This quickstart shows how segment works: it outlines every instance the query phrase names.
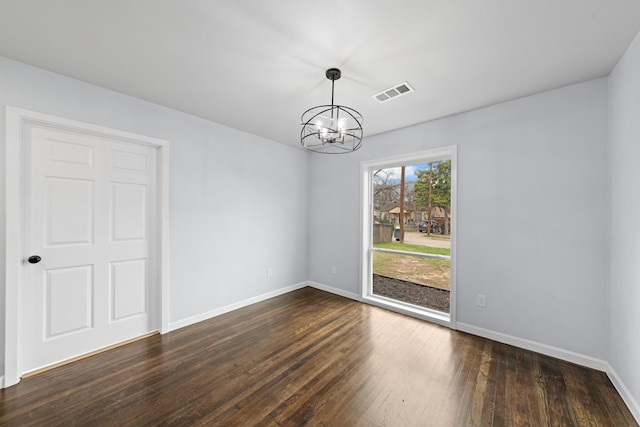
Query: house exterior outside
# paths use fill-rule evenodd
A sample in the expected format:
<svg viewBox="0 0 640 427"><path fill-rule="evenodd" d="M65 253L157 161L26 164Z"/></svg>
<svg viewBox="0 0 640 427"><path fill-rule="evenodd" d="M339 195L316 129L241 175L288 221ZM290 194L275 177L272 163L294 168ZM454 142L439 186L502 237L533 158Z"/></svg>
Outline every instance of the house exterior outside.
<svg viewBox="0 0 640 427"><path fill-rule="evenodd" d="M405 225L409 228L417 228L420 221L429 219L429 213L427 209L421 208L414 209L411 203L406 203L404 211ZM399 223L400 209L398 204L391 204L381 208L380 213L379 220L384 221L388 221L394 224L398 225ZM436 221L443 231L444 230L445 218L445 213L449 226L451 221L451 215L446 213L444 209L439 207L431 207L431 219ZM446 227L447 231L451 227Z"/></svg>

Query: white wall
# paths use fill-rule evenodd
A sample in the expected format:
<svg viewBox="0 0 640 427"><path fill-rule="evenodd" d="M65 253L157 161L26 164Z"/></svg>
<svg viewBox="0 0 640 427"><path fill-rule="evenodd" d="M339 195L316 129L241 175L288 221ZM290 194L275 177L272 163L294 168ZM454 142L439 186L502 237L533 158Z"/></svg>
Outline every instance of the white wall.
<svg viewBox="0 0 640 427"><path fill-rule="evenodd" d="M175 323L190 317L302 282L307 279L307 165L309 156L306 152L185 114L0 57L0 145L4 154L4 104L169 140L171 144L170 257L170 322ZM0 179L4 179L4 156L0 160ZM266 268L273 268L273 277L266 278ZM0 193L0 204L4 204L4 193ZM4 283L0 294L4 299ZM0 360L4 352L0 347Z"/></svg>
<svg viewBox="0 0 640 427"><path fill-rule="evenodd" d="M637 267L640 228L635 224L640 212L633 166L639 156L640 44L637 40L609 80L611 133L611 211L607 213L607 79L601 79L366 138L364 148L349 156L313 155L211 122L0 57L0 106L10 105L171 140L171 263L170 322L176 322L309 279L351 293L359 293L359 166L361 161L454 144L458 144L458 322L599 359L607 358L637 400L640 395L640 377L635 367L640 357L638 304L640 271ZM607 214L611 214L611 292L607 290ZM476 293L487 294L489 307L482 309L475 306ZM0 116L0 157L4 156L4 110ZM268 266L274 270L273 278L265 278ZM337 265L337 274L331 274L330 265Z"/></svg>
<svg viewBox="0 0 640 427"><path fill-rule="evenodd" d="M458 144L458 191L457 290L458 322L603 361L606 357L607 303L607 79L600 79L367 138L360 151L348 156L312 156L310 168L310 218L309 271L311 280L351 293L359 293L359 166L361 161ZM477 293L487 294L487 308L476 307ZM330 265L337 265L337 274L331 274Z"/></svg>
<svg viewBox="0 0 640 427"><path fill-rule="evenodd" d="M627 402L634 412L637 419L640 419L640 239L640 176L638 172L640 163L640 34L635 40L609 77L609 95L610 147L609 157L610 181L610 256L609 351L608 360L619 380L627 390Z"/></svg>

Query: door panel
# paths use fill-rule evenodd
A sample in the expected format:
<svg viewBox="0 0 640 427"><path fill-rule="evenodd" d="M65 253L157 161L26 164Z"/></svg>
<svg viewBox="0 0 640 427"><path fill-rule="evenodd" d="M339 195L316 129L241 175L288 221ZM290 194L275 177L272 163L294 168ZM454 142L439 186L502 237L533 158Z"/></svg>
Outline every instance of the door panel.
<svg viewBox="0 0 640 427"><path fill-rule="evenodd" d="M112 305L112 321L118 320L132 316L141 314L146 311L146 287L144 286L147 282L146 277L146 259L118 262L111 263Z"/></svg>
<svg viewBox="0 0 640 427"><path fill-rule="evenodd" d="M93 181L76 179L46 177L46 188L47 210L44 214L46 225L47 246L71 244L91 244L93 239L93 208L94 204L93 195Z"/></svg>
<svg viewBox="0 0 640 427"><path fill-rule="evenodd" d="M92 146L62 141L58 141L51 139L47 145L50 160L53 162L58 162L80 166L86 166L90 167L93 165L94 151Z"/></svg>
<svg viewBox="0 0 640 427"><path fill-rule="evenodd" d="M92 266L79 266L74 268L51 269L45 272L46 279L45 283L46 307L45 320L46 340L68 333L87 329L92 327L93 307L92 303L93 275Z"/></svg>
<svg viewBox="0 0 640 427"><path fill-rule="evenodd" d="M26 372L148 333L154 329L151 319L156 318L149 303L158 295L155 286L157 274L155 250L157 199L155 148L54 129L33 128L29 137L27 184L28 189L26 232L29 255L41 255L42 262L25 267L26 280L23 292L24 333L23 350L23 371Z"/></svg>
<svg viewBox="0 0 640 427"><path fill-rule="evenodd" d="M145 185L135 184L112 183L111 200L112 234L111 235L112 241L129 240L144 240L146 232L146 202L147 198Z"/></svg>
<svg viewBox="0 0 640 427"><path fill-rule="evenodd" d="M147 157L143 155L137 154L114 150L112 152L114 169L122 171L131 171L140 173L145 174L147 173Z"/></svg>

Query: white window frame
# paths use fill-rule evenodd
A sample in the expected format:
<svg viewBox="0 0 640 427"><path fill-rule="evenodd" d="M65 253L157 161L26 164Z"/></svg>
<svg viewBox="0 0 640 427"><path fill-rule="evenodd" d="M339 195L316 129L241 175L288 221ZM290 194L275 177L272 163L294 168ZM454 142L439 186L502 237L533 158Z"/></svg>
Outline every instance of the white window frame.
<svg viewBox="0 0 640 427"><path fill-rule="evenodd" d="M360 271L361 297L363 301L378 306L455 329L456 325L456 256L457 224L457 146L453 145L417 152L361 162L361 180L360 187L361 201L361 266ZM451 224L450 228L451 242L451 271L450 312L447 314L373 294L371 279L372 275L372 267L373 215L372 206L373 192L372 179L374 170L390 168L423 163L435 162L441 160L451 160ZM379 250L385 252L395 252L386 250ZM442 256L425 256L440 258ZM409 253L401 253L408 255L414 255ZM424 254L415 254L421 256Z"/></svg>

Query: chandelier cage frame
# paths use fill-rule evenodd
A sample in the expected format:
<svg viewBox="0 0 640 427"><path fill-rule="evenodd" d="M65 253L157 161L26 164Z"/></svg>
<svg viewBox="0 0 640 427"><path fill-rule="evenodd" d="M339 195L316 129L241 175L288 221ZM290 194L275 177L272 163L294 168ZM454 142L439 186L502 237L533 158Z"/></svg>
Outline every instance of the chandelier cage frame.
<svg viewBox="0 0 640 427"><path fill-rule="evenodd" d="M349 107L334 104L334 97L335 81L341 77L340 69L332 68L326 71L326 78L332 81L331 105L323 105L310 108L302 114L302 128L300 138L300 143L302 147L310 151L325 154L342 154L355 151L361 147L363 135L362 121L364 117L356 110Z"/></svg>

